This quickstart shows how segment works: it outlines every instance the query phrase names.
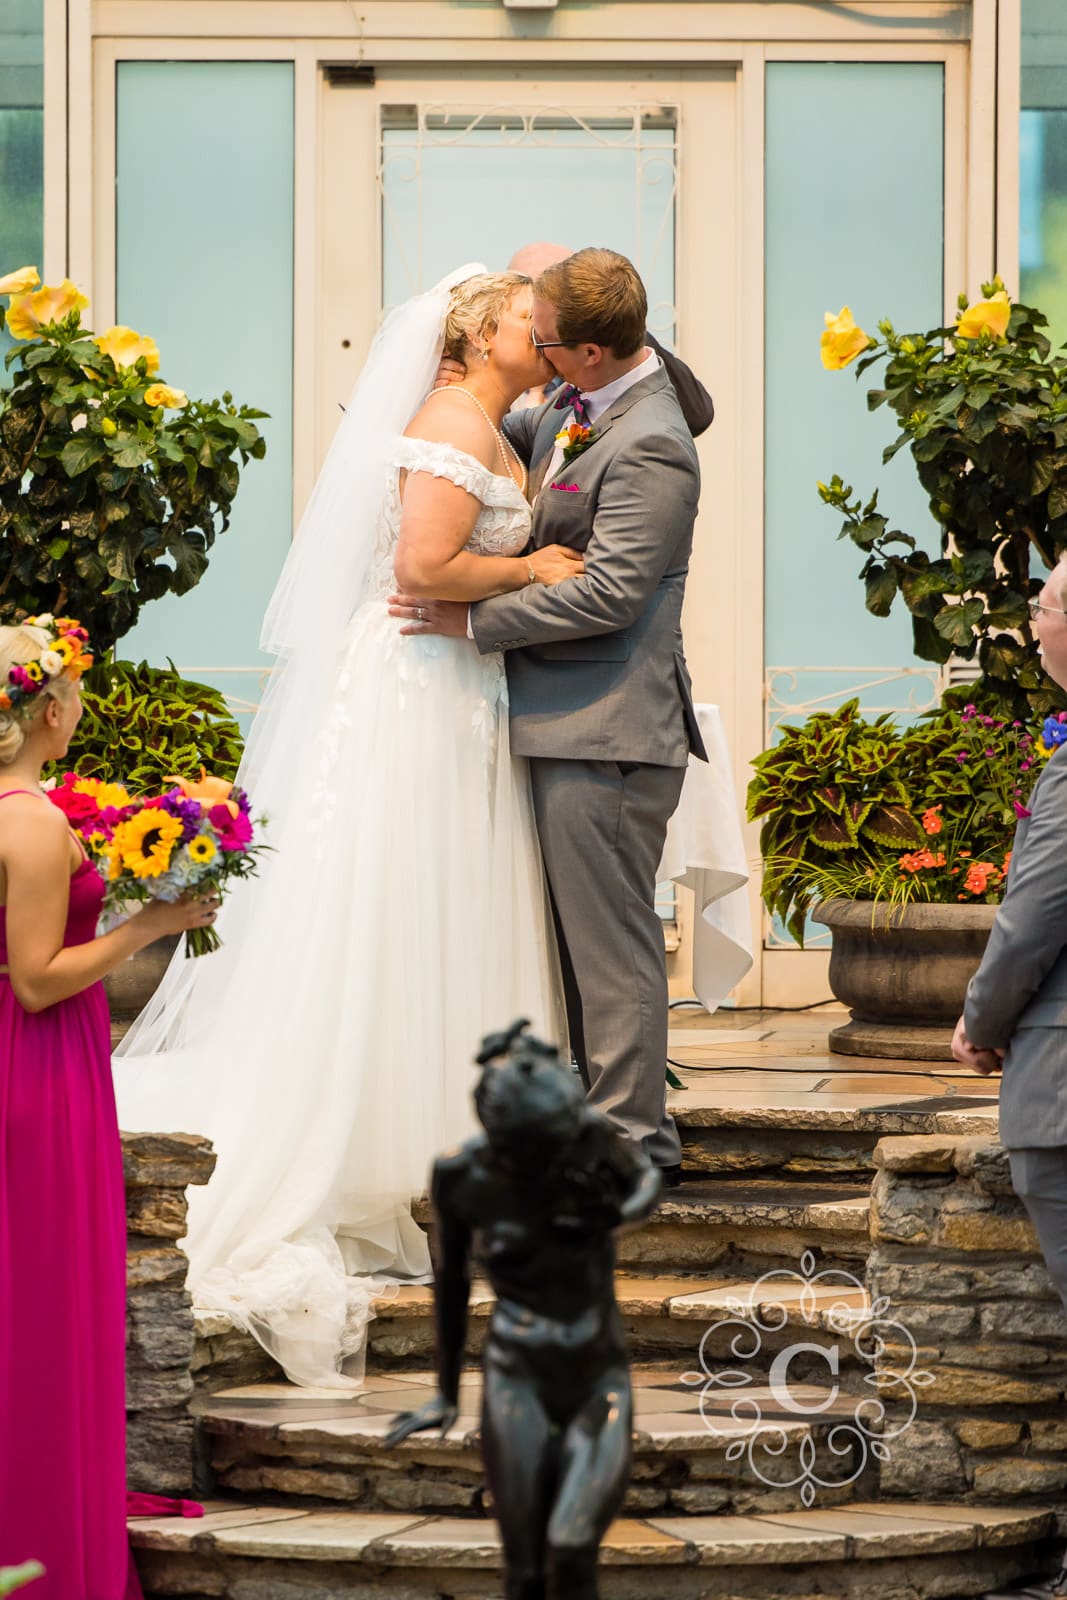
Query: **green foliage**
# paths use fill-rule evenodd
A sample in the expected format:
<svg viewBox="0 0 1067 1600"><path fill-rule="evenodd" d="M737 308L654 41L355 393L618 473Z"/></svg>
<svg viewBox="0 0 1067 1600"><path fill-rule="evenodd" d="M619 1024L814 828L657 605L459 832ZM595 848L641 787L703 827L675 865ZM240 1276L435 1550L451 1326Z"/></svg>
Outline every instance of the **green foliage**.
<svg viewBox="0 0 1067 1600"><path fill-rule="evenodd" d="M62 767L83 777L124 783L133 795L161 791L171 776L198 778L202 765L212 775L233 781L243 748L240 731L220 693L207 686L185 680L174 670L117 662L95 666L82 680L83 714Z"/></svg>
<svg viewBox="0 0 1067 1600"><path fill-rule="evenodd" d="M883 387L867 392L868 407L895 411L900 432L882 454L886 462L907 444L941 534L939 554L928 556L909 533L892 527L879 509L877 491L865 500L838 476L819 486L820 497L844 516L839 538L849 537L865 555L861 572L868 609L876 616L888 615L899 593L911 614L915 653L922 659L943 664L953 655L978 660L982 676L972 693L1010 719L1031 717L1067 705L1067 696L1043 673L1026 606L1044 580L1030 577L1033 560L1050 569L1067 543L1067 356L1051 352L1040 311L1015 303L1004 338L984 329L978 338L964 338L952 327L899 336L888 321L880 325L884 342L857 364L857 376L884 358ZM982 287L987 298L1004 291L1000 278Z"/></svg>
<svg viewBox="0 0 1067 1600"><path fill-rule="evenodd" d="M45 1574L45 1569L39 1562L31 1561L14 1568L10 1567L0 1568L0 1598L9 1595Z"/></svg>
<svg viewBox="0 0 1067 1600"><path fill-rule="evenodd" d="M1041 760L1040 747L1022 723L993 717L972 707L934 711L903 730L887 714L865 721L854 698L834 712L816 714L801 726L783 726L779 743L756 758L748 795L748 819L760 821L764 903L802 945L806 914L816 901L836 896L869 899L991 900L999 897L1004 860L1010 848L1019 808L1024 805ZM989 873L972 874L974 864L989 864Z"/></svg>
<svg viewBox="0 0 1067 1600"><path fill-rule="evenodd" d="M134 626L142 604L168 593L185 594L201 580L216 536L227 528L242 466L265 453L265 441L254 423L266 413L234 404L228 392L221 400L194 401L169 413L144 398L153 384L144 355L124 366L100 350L75 311L9 351L5 362L14 368L10 389L0 389L0 624L42 612L74 615L88 628L94 648L103 653Z"/></svg>

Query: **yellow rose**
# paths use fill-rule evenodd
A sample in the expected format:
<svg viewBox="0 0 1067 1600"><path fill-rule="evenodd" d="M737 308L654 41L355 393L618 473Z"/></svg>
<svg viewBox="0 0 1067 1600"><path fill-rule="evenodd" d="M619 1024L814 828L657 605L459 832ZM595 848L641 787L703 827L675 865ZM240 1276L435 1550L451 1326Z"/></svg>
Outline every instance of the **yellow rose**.
<svg viewBox="0 0 1067 1600"><path fill-rule="evenodd" d="M163 383L158 383L149 386L145 391L144 400L149 406L176 409L180 409L188 405L188 397L183 391Z"/></svg>
<svg viewBox="0 0 1067 1600"><path fill-rule="evenodd" d="M996 339L1004 338L1011 314L1011 304L1006 290L996 292L990 299L979 300L961 312L956 324L956 331L959 338L974 340L979 338L984 328Z"/></svg>
<svg viewBox="0 0 1067 1600"><path fill-rule="evenodd" d="M43 327L62 320L74 311L82 311L89 303L88 299L69 279L65 279L59 287L43 286L34 293L18 294L11 298L6 324L9 333L16 339L28 340L34 338Z"/></svg>
<svg viewBox="0 0 1067 1600"><path fill-rule="evenodd" d="M122 325L116 325L95 339L96 346L112 359L117 368L128 368L143 357L146 361L148 374L152 374L159 370L160 359L158 347L150 337L140 335L130 328Z"/></svg>
<svg viewBox="0 0 1067 1600"><path fill-rule="evenodd" d="M856 323L849 308L845 306L835 318L830 312L824 314L825 328L820 341L822 365L829 370L841 370L874 342Z"/></svg>
<svg viewBox="0 0 1067 1600"><path fill-rule="evenodd" d="M27 266L16 270L0 278L0 293L11 296L20 295L36 288L41 282L37 268L33 266Z"/></svg>

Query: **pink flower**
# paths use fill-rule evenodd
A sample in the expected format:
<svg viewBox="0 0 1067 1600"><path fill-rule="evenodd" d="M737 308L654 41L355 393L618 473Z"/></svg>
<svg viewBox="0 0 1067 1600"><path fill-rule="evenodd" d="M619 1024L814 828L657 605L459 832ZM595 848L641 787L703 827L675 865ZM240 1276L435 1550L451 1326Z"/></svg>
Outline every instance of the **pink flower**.
<svg viewBox="0 0 1067 1600"><path fill-rule="evenodd" d="M241 851L250 844L253 838L253 828L249 817L244 813L239 811L236 817L232 816L227 805L220 804L211 808L207 817L218 836L220 848L224 851Z"/></svg>
<svg viewBox="0 0 1067 1600"><path fill-rule="evenodd" d="M1020 804L1018 800L1014 800L1013 803L1016 816L1019 820L1031 817L1031 810Z"/></svg>

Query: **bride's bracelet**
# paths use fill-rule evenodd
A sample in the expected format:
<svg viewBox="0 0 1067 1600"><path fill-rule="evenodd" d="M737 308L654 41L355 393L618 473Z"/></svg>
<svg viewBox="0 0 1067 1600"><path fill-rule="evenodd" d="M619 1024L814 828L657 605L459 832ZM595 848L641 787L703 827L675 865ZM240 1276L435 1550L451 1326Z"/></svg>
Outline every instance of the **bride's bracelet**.
<svg viewBox="0 0 1067 1600"><path fill-rule="evenodd" d="M528 584L535 584L538 580L532 561L527 559Z"/></svg>

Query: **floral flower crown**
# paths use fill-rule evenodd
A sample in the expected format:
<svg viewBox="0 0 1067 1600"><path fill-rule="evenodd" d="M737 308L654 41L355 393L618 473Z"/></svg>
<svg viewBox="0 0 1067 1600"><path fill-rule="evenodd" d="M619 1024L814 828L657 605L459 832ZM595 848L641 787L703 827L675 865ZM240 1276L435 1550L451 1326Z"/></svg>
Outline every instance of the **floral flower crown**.
<svg viewBox="0 0 1067 1600"><path fill-rule="evenodd" d="M76 619L54 618L50 613L25 619L23 626L40 628L54 634L54 638L37 659L13 666L9 669L6 686L0 689L0 711L22 712L48 686L62 676L77 680L94 662L88 647L89 635Z"/></svg>

